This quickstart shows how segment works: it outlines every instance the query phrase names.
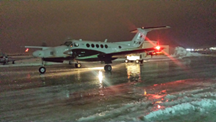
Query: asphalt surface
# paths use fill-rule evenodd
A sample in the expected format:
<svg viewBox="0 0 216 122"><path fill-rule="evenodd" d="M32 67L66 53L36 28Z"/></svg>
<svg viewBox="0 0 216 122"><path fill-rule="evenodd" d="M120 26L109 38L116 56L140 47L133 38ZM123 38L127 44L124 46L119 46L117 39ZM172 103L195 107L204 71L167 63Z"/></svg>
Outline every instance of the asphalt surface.
<svg viewBox="0 0 216 122"><path fill-rule="evenodd" d="M160 60L158 61L144 62L142 65L133 63L126 64L121 61L113 62L113 71L109 73L104 72L103 68L104 64L94 63L87 63L83 64L83 68L74 68L74 66L66 65L53 65L47 66L47 73L42 75L38 73L38 66L33 66L29 67L25 66L19 67L0 67L0 120L3 121L78 121L79 118L108 109L115 108L115 104L119 104L133 102L143 99L143 94L146 92L139 88L147 87L178 80L191 79L201 79L204 81L215 77L216 67L216 57L195 57L191 58L187 58L179 60L173 59L164 61Z"/></svg>

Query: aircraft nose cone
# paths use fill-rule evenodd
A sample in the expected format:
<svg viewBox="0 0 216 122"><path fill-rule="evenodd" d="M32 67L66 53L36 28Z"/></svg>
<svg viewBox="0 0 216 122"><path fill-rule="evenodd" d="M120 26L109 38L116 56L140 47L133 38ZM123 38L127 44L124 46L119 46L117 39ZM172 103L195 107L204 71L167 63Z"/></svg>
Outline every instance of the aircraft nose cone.
<svg viewBox="0 0 216 122"><path fill-rule="evenodd" d="M44 55L43 51L38 50L34 52L33 51L33 56L36 57L43 57Z"/></svg>

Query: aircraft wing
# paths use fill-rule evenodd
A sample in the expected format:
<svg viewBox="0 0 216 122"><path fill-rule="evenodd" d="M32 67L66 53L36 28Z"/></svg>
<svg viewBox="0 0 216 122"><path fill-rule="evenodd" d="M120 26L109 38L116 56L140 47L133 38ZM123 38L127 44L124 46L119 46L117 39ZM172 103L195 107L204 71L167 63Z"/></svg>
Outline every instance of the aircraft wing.
<svg viewBox="0 0 216 122"><path fill-rule="evenodd" d="M111 53L105 54L111 56L120 55L124 55L136 53L141 53L151 51L157 50L155 51L160 51L164 49L164 47L160 47L160 49L158 50L154 47L152 48L138 49L132 49L130 50L122 51Z"/></svg>
<svg viewBox="0 0 216 122"><path fill-rule="evenodd" d="M37 46L25 46L25 48L33 48L38 49L36 48L41 49L42 49L42 50L50 48L50 47Z"/></svg>

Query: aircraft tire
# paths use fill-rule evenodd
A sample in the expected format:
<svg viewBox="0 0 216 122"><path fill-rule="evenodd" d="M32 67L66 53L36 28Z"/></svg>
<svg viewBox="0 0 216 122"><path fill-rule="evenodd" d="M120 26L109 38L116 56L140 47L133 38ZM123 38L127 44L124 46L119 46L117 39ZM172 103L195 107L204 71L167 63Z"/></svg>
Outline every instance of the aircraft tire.
<svg viewBox="0 0 216 122"><path fill-rule="evenodd" d="M81 67L81 63L76 63L75 66L76 68L80 68Z"/></svg>
<svg viewBox="0 0 216 122"><path fill-rule="evenodd" d="M134 62L138 64L139 62L139 60L137 60Z"/></svg>
<svg viewBox="0 0 216 122"><path fill-rule="evenodd" d="M106 72L111 72L112 70L112 66L110 65L106 65L105 64L104 69Z"/></svg>
<svg viewBox="0 0 216 122"><path fill-rule="evenodd" d="M69 65L72 65L72 63L73 62L69 61Z"/></svg>
<svg viewBox="0 0 216 122"><path fill-rule="evenodd" d="M12 61L12 64L15 64L15 61Z"/></svg>
<svg viewBox="0 0 216 122"><path fill-rule="evenodd" d="M43 74L46 72L46 68L44 67L40 67L39 70L40 73Z"/></svg>
<svg viewBox="0 0 216 122"><path fill-rule="evenodd" d="M126 59L125 62L126 63L128 63L130 61Z"/></svg>

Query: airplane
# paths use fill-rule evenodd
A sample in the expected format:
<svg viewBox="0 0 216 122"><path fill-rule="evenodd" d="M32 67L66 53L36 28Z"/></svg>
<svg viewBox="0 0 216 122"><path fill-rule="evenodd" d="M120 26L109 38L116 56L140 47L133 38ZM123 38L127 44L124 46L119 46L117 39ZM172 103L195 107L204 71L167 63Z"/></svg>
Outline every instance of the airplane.
<svg viewBox="0 0 216 122"><path fill-rule="evenodd" d="M0 56L0 63L4 64L2 65L8 64L8 62L12 62L12 64L15 64L15 60L10 58L9 58L7 54L1 53Z"/></svg>
<svg viewBox="0 0 216 122"><path fill-rule="evenodd" d="M148 32L153 30L157 30L171 28L168 26L159 26L157 27L146 27L138 28L135 30L131 31L131 33L136 33L136 34L131 41L115 42L107 42L107 39L103 42L99 42L83 40L71 40L65 43L64 45L55 47L45 47L27 46L24 47L28 48L42 48L42 50L38 50L34 52L33 51L33 56L42 58L43 61L53 61L51 62L59 61L63 62L63 60L67 59L76 61L75 66L76 68L80 68L82 64L77 61L100 61L105 63L104 70L108 72L112 71L112 66L109 64L111 64L113 60L117 59L119 55L125 55L129 54L145 52L154 51L160 51L164 49L163 47L157 46L150 48L146 48L144 49L140 47L143 43L145 39ZM43 74L46 72L46 68L42 65L39 69L39 73Z"/></svg>

